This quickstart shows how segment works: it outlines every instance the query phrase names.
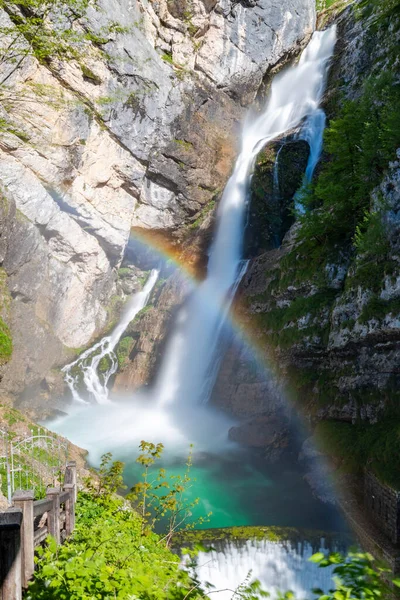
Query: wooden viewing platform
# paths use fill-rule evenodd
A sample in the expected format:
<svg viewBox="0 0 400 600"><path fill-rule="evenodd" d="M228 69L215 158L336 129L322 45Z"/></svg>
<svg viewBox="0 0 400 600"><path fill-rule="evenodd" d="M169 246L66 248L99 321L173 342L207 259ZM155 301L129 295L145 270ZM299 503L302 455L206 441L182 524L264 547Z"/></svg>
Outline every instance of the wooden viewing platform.
<svg viewBox="0 0 400 600"><path fill-rule="evenodd" d="M52 536L58 544L63 543L72 532L75 525L75 506L77 493L76 476L76 462L69 462L66 467L63 488L47 488L46 499L35 501L33 491L16 490L12 499L13 506L4 512L0 512L0 600L22 600L22 590L27 588L28 584L34 573L34 558L35 548L43 543L48 535Z"/></svg>

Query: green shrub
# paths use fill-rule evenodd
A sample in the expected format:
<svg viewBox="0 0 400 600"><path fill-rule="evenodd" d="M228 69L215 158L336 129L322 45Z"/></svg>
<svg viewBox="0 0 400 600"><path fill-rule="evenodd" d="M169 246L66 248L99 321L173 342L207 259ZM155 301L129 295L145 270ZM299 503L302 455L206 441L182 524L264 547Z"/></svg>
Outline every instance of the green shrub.
<svg viewBox="0 0 400 600"><path fill-rule="evenodd" d="M121 278L128 277L132 276L133 273L132 269L125 267L121 267L123 268L118 269L118 277Z"/></svg>
<svg viewBox="0 0 400 600"><path fill-rule="evenodd" d="M141 518L126 505L122 499L90 493L79 493L77 508L77 523L73 536L62 546L57 548L52 540L45 549L39 550L35 575L26 595L26 599L65 600L80 600L84 598L109 599L113 598L126 599L139 598L149 600L167 600L199 599L204 597L193 584L188 574L179 568L179 558L162 544L158 535L149 531L145 536L141 536Z"/></svg>

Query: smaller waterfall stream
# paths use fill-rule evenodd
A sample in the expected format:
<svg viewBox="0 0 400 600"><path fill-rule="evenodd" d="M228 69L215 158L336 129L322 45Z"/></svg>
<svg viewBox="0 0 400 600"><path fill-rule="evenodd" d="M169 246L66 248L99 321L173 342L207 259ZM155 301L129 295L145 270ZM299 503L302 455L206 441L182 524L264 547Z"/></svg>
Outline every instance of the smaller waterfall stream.
<svg viewBox="0 0 400 600"><path fill-rule="evenodd" d="M296 600L304 600L309 597L311 588L320 588L326 591L332 586L332 574L333 568L321 568L308 560L315 551L338 551L335 547L327 548L325 541L322 537L317 546L309 541L305 540L300 543L287 539L280 541L271 541L267 539L229 540L216 540L212 545L212 549L207 552L200 552L197 561L197 566L194 570L197 576L203 584L210 583L214 586L211 597L220 600L232 600L232 590L243 583L251 572L250 580L259 579L263 589L269 591L271 600L277 600L280 592L293 591Z"/></svg>
<svg viewBox="0 0 400 600"><path fill-rule="evenodd" d="M302 185L294 197L294 204L297 211L303 214L304 210L300 200L302 193L311 181L316 167L319 161L322 152L323 144L323 138L326 122L326 116L324 111L320 108L318 108L310 115L306 119L298 135L298 139L306 141L309 144L310 152L304 178Z"/></svg>
<svg viewBox="0 0 400 600"><path fill-rule="evenodd" d="M64 367L65 379L74 400L81 403L88 403L81 396L78 390L79 373L81 373L88 393L95 399L98 404L105 404L109 402L108 395L108 383L111 376L117 371L118 363L114 350L128 325L147 304L150 294L158 278L159 272L153 268L142 290L134 294L128 302L119 322L110 335L104 337L96 344L84 352L73 362ZM110 365L100 377L98 370L101 360L106 357L110 360Z"/></svg>

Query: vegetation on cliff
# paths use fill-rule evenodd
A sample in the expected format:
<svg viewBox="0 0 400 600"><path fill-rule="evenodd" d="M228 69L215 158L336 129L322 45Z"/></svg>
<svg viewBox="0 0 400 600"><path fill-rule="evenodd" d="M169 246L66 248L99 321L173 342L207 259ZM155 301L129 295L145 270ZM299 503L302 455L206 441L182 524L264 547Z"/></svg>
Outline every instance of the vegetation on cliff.
<svg viewBox="0 0 400 600"><path fill-rule="evenodd" d="M2 96L8 97L4 87L17 69L21 67L24 62L29 56L33 56L43 63L49 64L55 59L67 60L74 59L80 62L89 50L84 50L85 42L93 42L100 45L107 43L110 32L123 29L116 23L110 23L108 27L96 34L78 23L85 16L88 8L96 5L96 0L1 0L0 7L7 15L9 20L3 21L0 27L2 38L0 46L0 63L7 66L0 82ZM85 64L81 65L83 76L92 80L96 77Z"/></svg>
<svg viewBox="0 0 400 600"><path fill-rule="evenodd" d="M369 301L357 319L362 324L373 318L380 321L388 314L398 315L400 308L398 300L387 300L379 296L386 278L394 278L398 272L398 262L391 249L386 229L385 217L388 207L379 189L390 162L396 160L396 151L400 144L400 127L398 116L400 109L400 86L395 72L384 70L378 75L372 74L366 80L358 98L337 103L336 116L331 119L325 133L325 158L314 183L305 190L300 199L304 209L297 214L299 225L295 247L281 260L264 297L286 289L289 285L304 286L305 295L260 317L260 322L278 335L271 337L274 343L289 346L303 339L311 340L315 334L324 347L327 343L329 332L329 315L336 299L343 290L340 285L332 285L332 265L339 269L343 264L347 271L344 286L344 291L360 290L369 293ZM302 318L311 321L310 316L321 316L316 332L313 327L298 327L296 323ZM386 49L386 61L393 61L398 47L394 44ZM392 14L391 28L398 28L398 23ZM314 294L308 293L309 285L314 286Z"/></svg>
<svg viewBox="0 0 400 600"><path fill-rule="evenodd" d="M397 61L400 26L398 1L387 0L379 2L365 0L348 9L338 25L342 35L357 36L357 40L338 40L337 60L333 66L325 106L328 118L324 139L324 152L313 183L302 193L303 210L297 212L297 222L278 257L259 261L254 280L259 281L262 276L258 269L266 268L265 288L256 285L247 295L257 332L266 344L275 348L290 377L297 398L316 419L331 419L317 426L317 433L326 453L334 457L339 472L360 472L366 465L382 480L392 485L400 486L400 469L392 457L398 454L400 425L398 375L398 321L400 317L398 221L398 187L400 135L400 90Z"/></svg>
<svg viewBox="0 0 400 600"><path fill-rule="evenodd" d="M12 354L13 345L12 344L12 339L10 331L8 327L0 317L0 365L3 364L9 360Z"/></svg>

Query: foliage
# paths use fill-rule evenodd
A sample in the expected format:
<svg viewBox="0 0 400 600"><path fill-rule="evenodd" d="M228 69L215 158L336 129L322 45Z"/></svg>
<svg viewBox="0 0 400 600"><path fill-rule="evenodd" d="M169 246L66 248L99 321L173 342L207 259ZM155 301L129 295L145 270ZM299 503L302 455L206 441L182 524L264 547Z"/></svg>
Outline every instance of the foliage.
<svg viewBox="0 0 400 600"><path fill-rule="evenodd" d="M296 321L303 316L308 315L312 317L316 315L328 305L331 303L336 294L335 290L326 289L307 297L298 296L287 307L281 308L276 308L265 315L265 323L275 331L279 331L292 322Z"/></svg>
<svg viewBox="0 0 400 600"><path fill-rule="evenodd" d="M10 331L8 327L0 317L0 365L6 363L11 357L13 349L12 339Z"/></svg>
<svg viewBox="0 0 400 600"><path fill-rule="evenodd" d="M119 278L132 277L133 273L132 269L131 269L127 267L123 267L118 269L118 276Z"/></svg>
<svg viewBox="0 0 400 600"><path fill-rule="evenodd" d="M129 336L124 336L120 341L116 349L116 354L118 362L118 368L121 369L125 366L129 359L129 356L134 344L134 339Z"/></svg>
<svg viewBox="0 0 400 600"><path fill-rule="evenodd" d="M315 187L302 199L306 210L304 215L299 215L302 225L298 239L312 256L323 252L327 254L334 249L336 244L346 242L350 245L370 208L370 194L380 181L389 161L393 159L395 151L400 142L400 126L397 116L400 106L400 86L392 74L385 72L377 78L366 82L361 100L345 102L338 118L332 120L325 134L325 147L331 159L323 166Z"/></svg>
<svg viewBox="0 0 400 600"><path fill-rule="evenodd" d="M333 455L341 461L341 470L348 472L359 472L361 465L366 465L383 481L396 487L400 487L400 467L392 457L400 455L400 419L398 413L388 415L376 424L367 424L362 422L354 424L336 421L330 421L322 422L317 425L315 433L322 449L329 455ZM368 390L365 390L365 400L369 401ZM396 402L396 395L392 392L392 400Z"/></svg>
<svg viewBox="0 0 400 600"><path fill-rule="evenodd" d="M358 11L360 15L372 15L376 22L380 22L392 17L397 17L400 12L400 0L361 0L358 6Z"/></svg>
<svg viewBox="0 0 400 600"><path fill-rule="evenodd" d="M123 466L120 462L111 463L111 454L103 456L97 483L89 482L87 491L79 493L77 507L77 524L72 536L59 548L50 536L46 546L38 549L36 560L37 567L32 581L25 596L26 600L81 600L88 598L110 600L114 598L130 600L207 600L215 590L205 592L198 581L181 568L179 557L170 551L163 538L154 533L149 526L143 529L143 522L149 523L147 513L154 489L149 478L149 470L161 456L163 448L162 444L141 443L142 452L137 461L145 467L144 489L142 485L142 514L135 513L125 500L114 495L120 486ZM346 556L336 553L327 556L320 552L309 559L323 567L334 566L334 589L327 592L314 589L315 600L365 600L385 597L390 589L382 580L382 576L387 574L388 570L376 563L371 555L358 552L350 553ZM232 591L231 600L256 600L269 597L269 593L262 589L259 582L252 580L250 571L245 581ZM279 600L295 600L295 595L291 591L278 595ZM196 548L188 553L189 557L196 557ZM400 587L400 580L394 579L392 584ZM166 497L171 497L168 491Z"/></svg>
<svg viewBox="0 0 400 600"><path fill-rule="evenodd" d="M400 315L400 298L395 298L391 300L384 300L374 294L363 308L362 312L359 318L359 323L366 323L372 319L379 320L383 319L386 315L391 315L394 317Z"/></svg>
<svg viewBox="0 0 400 600"><path fill-rule="evenodd" d="M44 63L55 57L65 58L77 58L77 44L81 43L89 36L77 29L76 24L79 19L84 16L89 5L94 3L91 0L0 0L0 6L9 17L10 21L9 25L3 25L0 30L4 40L0 48L0 62L8 67L0 85L4 85L9 78L28 56L32 55Z"/></svg>
<svg viewBox="0 0 400 600"><path fill-rule="evenodd" d="M192 501L187 499L187 493L191 486L190 472L192 465L192 445L186 463L186 468L183 474L168 476L164 468L160 468L154 476L150 469L161 457L164 449L163 444L158 444L142 441L140 446L141 453L136 461L144 467L142 475L143 481L139 482L132 488L130 498L135 501L142 516L142 533L152 529L157 521L161 521L165 525L166 533L164 537L167 546L170 545L173 535L178 531L192 529L197 525L204 523L211 513L204 518L200 518L195 521L188 521L192 515L192 510L199 502L199 497Z"/></svg>
<svg viewBox="0 0 400 600"><path fill-rule="evenodd" d="M179 568L179 558L168 550L156 534L148 531L146 536L141 536L141 518L120 498L107 494L80 493L77 505L77 523L73 536L61 547L57 548L51 538L47 547L39 550L35 575L26 595L28 600L81 600L85 598L130 600L134 599L153 600L192 600L204 597L188 574Z"/></svg>
<svg viewBox="0 0 400 600"><path fill-rule="evenodd" d="M319 589L312 590L316 595L315 600L375 600L378 598L386 598L393 597L393 588L384 582L384 578L391 571L387 568L377 563L369 553L351 552L346 556L339 553L334 553L327 556L320 552L318 552L309 559L321 567L334 566L333 575L335 587L326 593ZM395 578L392 582L394 586L400 587L400 580Z"/></svg>
<svg viewBox="0 0 400 600"><path fill-rule="evenodd" d="M384 278L395 273L396 265L391 257L390 246L385 231L383 217L386 207L377 194L371 204L371 193L381 182L388 164L395 156L396 149L400 144L400 123L397 117L400 110L400 84L391 73L383 72L377 77L370 77L366 82L360 99L343 102L337 118L331 120L325 134L325 149L328 157L322 165L316 181L301 196L304 210L297 215L301 226L298 231L296 246L283 257L266 293L268 298L275 289L286 290L289 285L300 287L305 283L320 288L314 299L327 298L320 307L329 312L340 289L331 293L327 273L328 265L338 265L351 263L345 284L346 288L352 290L359 286L376 294L381 290ZM298 298L288 307L271 310L269 314L260 315L261 322L272 329L271 343L289 346L304 338L311 340L319 336L314 323L309 323L300 331L298 327L290 327L291 322L309 313L318 316L312 298ZM373 299L363 312L362 321L374 315L374 309L381 315L397 308ZM326 339L329 332L323 331L320 340Z"/></svg>
<svg viewBox="0 0 400 600"><path fill-rule="evenodd" d="M123 475L124 463L117 461L112 461L112 457L111 453L107 453L102 456L100 466L98 472L98 478L95 480L90 477L85 481L87 489L93 493L95 497L109 498L119 490L125 488L123 481Z"/></svg>
<svg viewBox="0 0 400 600"><path fill-rule="evenodd" d="M172 65L174 65L172 54L170 54L165 53L161 55L162 60L163 60L168 63Z"/></svg>

